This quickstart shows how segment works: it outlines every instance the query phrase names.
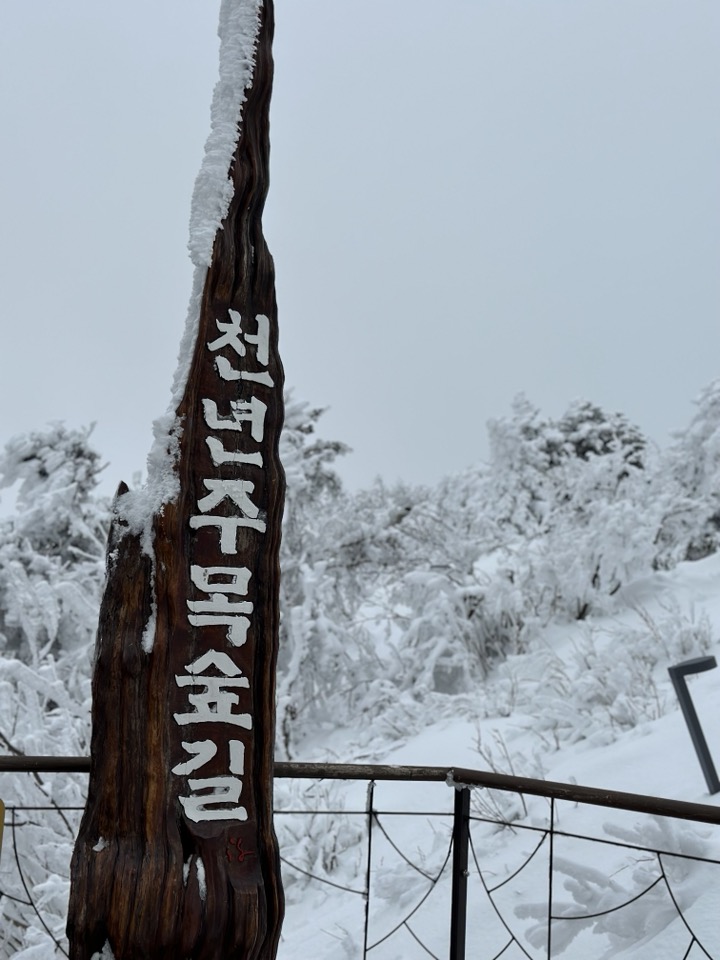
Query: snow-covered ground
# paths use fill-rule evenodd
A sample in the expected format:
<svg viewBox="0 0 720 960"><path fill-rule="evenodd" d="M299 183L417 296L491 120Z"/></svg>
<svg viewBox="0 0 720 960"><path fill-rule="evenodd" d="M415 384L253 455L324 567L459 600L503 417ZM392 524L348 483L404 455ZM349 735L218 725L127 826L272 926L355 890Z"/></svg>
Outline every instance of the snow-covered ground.
<svg viewBox="0 0 720 960"><path fill-rule="evenodd" d="M527 653L503 665L474 696L448 697L444 707L429 706L426 725L396 742L366 727L319 736L302 757L495 769L520 775L717 805L720 795L711 798L667 674L667 666L701 654L718 655L720 628L720 557L714 556L635 583L625 591L623 613L593 623L549 628ZM552 955L586 959L625 955L644 959L720 957L720 867L689 859L661 857L669 885L685 917L681 919L664 884L656 854L555 835L553 911L557 915L602 914L594 919L552 922ZM443 784L381 782L374 787L373 810L381 811L373 831L367 956L380 960L412 960L429 956L447 957L450 917L450 860L435 883L449 852L454 789ZM367 852L367 783L313 785L278 783L278 807L346 808L347 814L309 818L278 815L285 858L354 892L312 881L285 866L287 911L279 957L303 960L363 957ZM500 918L485 893L471 851L468 903L468 958L502 957L547 957L548 835L549 802L542 798L474 790L472 814L492 818L496 813L513 823L505 828L473 822L472 845L486 883L492 887L512 875L541 843L531 862L494 894ZM568 803L556 803L555 830L720 860L720 828ZM688 683L711 751L720 766L720 669L692 677ZM657 880L650 891L622 911L604 912L637 896ZM385 941L373 946L410 915L410 920ZM413 811L413 815L395 816L390 811Z"/></svg>

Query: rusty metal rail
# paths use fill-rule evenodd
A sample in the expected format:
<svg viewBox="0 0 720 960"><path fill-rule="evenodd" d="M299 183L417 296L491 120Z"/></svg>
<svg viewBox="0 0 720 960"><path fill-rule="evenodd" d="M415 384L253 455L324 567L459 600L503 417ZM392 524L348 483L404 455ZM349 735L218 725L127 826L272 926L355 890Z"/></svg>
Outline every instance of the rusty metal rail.
<svg viewBox="0 0 720 960"><path fill-rule="evenodd" d="M463 786L482 787L550 798L554 799L713 824L720 824L720 806L690 802L572 784L521 777L474 769L456 767L416 766L295 762L276 762L274 772L276 778L436 782L444 782L459 788ZM0 756L0 772L88 773L90 769L90 757Z"/></svg>

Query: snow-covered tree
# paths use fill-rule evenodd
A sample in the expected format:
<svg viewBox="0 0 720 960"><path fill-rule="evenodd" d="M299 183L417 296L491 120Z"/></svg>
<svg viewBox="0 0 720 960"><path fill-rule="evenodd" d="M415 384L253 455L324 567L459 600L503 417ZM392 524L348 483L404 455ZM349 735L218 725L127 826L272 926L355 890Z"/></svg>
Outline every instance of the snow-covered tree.
<svg viewBox="0 0 720 960"><path fill-rule="evenodd" d="M522 393L513 400L511 417L489 421L487 426L490 449L489 475L487 508L499 530L498 539L503 542L513 535L529 540L545 531L553 499L551 471L559 465L564 457L563 437L556 425L541 416L539 409L534 407Z"/></svg>
<svg viewBox="0 0 720 960"><path fill-rule="evenodd" d="M620 461L638 469L644 468L647 442L639 429L628 421L625 415L617 412L609 414L598 406L588 401L579 400L572 403L558 422L558 429L563 438L562 451L564 455L587 461L593 456L608 455L619 455Z"/></svg>
<svg viewBox="0 0 720 960"><path fill-rule="evenodd" d="M678 561L700 559L716 551L720 545L720 378L707 385L695 400L697 410L687 429L678 433L672 446L665 452L658 475L655 494L663 509L663 516L657 539L657 566L663 568L671 566Z"/></svg>
<svg viewBox="0 0 720 960"><path fill-rule="evenodd" d="M0 752L13 754L84 755L89 751L90 672L109 515L107 503L95 494L101 460L89 443L90 430L72 430L55 423L47 429L11 439L0 458L0 487L17 486L16 515L0 521ZM83 777L17 774L5 774L3 790L19 804L55 807L42 815L19 813L16 837L25 877L18 876L13 857L4 856L0 869L0 957L54 957L56 942L63 944L69 884L69 864L77 823L62 807L83 805L86 785ZM35 901L44 923L40 920L30 901Z"/></svg>
<svg viewBox="0 0 720 960"><path fill-rule="evenodd" d="M72 430L57 422L45 430L11 438L0 458L0 489L17 485L15 516L0 521L0 649L16 652L21 658L38 664L51 650L84 647L94 637L103 571L103 562L109 519L109 504L95 493L101 468L99 456L89 443L91 429Z"/></svg>
<svg viewBox="0 0 720 960"><path fill-rule="evenodd" d="M280 452L286 474L287 486L281 550L280 633L277 709L278 748L285 757L293 756L304 734L315 726L346 715L352 698L352 686L363 679L363 663L369 659L364 633L354 620L361 596L349 586L358 584L352 573L343 568L344 518L348 517L348 501L333 463L349 449L340 442L320 439L315 431L323 410L313 408L287 394Z"/></svg>
<svg viewBox="0 0 720 960"><path fill-rule="evenodd" d="M659 511L649 495L652 454L640 431L621 414L608 414L596 405L584 401L574 402L557 422L543 417L523 396L514 403L512 417L490 423L491 455L486 486L488 511L495 528L498 563L487 593L522 628L537 622L544 624L553 616L584 618L592 611L607 608L609 599L632 577L650 569Z"/></svg>

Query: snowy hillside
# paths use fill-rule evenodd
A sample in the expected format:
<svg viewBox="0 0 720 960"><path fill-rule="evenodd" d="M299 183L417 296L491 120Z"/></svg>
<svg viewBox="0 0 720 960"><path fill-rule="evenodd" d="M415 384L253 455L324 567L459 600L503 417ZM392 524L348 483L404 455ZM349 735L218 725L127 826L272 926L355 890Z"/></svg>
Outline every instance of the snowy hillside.
<svg viewBox="0 0 720 960"><path fill-rule="evenodd" d="M509 417L490 424L492 460L432 488L376 485L352 495L344 491L333 466L346 447L317 435L322 412L288 396L281 452L289 483L283 531L277 759L458 766L707 803L703 777L667 674L668 665L718 652L720 624L720 382L702 391L695 419L669 450L657 452L624 417L580 402L552 421L519 397ZM720 858L717 829L557 801L552 833L547 799L474 790L467 956L547 957L548 855L553 845L553 914L552 933L552 955L578 958L719 956L716 867L700 861ZM0 520L0 750L10 754L87 755L90 675L110 505L95 493L101 461L86 432L55 425L11 440L0 458L0 487L12 489L16 511ZM280 957L297 960L370 957L385 960L447 955L452 790L446 784L376 784L366 945L365 931L369 817L367 783L276 781L276 826L283 851L287 914ZM0 786L8 810L5 849L0 865L0 957L45 960L62 957L70 854L86 787L84 776L6 774ZM720 766L720 670L711 670L688 681L710 747ZM625 846L571 839L567 833L588 835ZM497 888L493 907L481 883Z"/></svg>
<svg viewBox="0 0 720 960"><path fill-rule="evenodd" d="M630 792L720 805L720 794L710 798L667 672L667 666L700 654L720 655L720 558L716 556L636 581L624 592L625 610L591 625L547 628L527 653L506 662L473 696L453 696L399 743L368 727L333 732L330 751L326 737L307 747L312 758L479 768ZM646 958L720 956L720 867L668 859L675 871L673 890L683 906L684 922L663 895L625 907L613 921L555 922L553 955L580 958L623 956ZM307 879L285 867L289 903L280 957L313 958L362 957L364 905L359 897ZM603 911L631 899L653 880L650 856L567 839L555 863L556 897L570 915ZM557 812L559 829L720 859L720 828L561 803ZM371 882L369 944L382 939L419 904L433 884L405 862L376 829ZM410 922L423 947L403 927L368 955L388 959L447 955L450 915L449 867ZM546 855L515 886L500 905L518 940L503 956L546 956L545 897L548 893ZM448 852L451 817L382 817L393 840L415 866L434 876ZM510 826L503 829L477 823L472 832L480 869L497 882L513 872L538 842ZM491 909L471 862L467 956L492 958L508 941L507 929ZM380 783L376 788L373 808L384 811L452 811L453 791L445 785ZM477 789L472 808L476 814L539 827L548 821L547 800ZM720 670L700 675L689 687L716 763L720 763ZM357 853L365 817L332 818L339 848L351 826L358 835L331 872L314 871L356 890L363 888L365 863ZM366 785L351 784L316 793L316 804L363 810ZM303 839L282 849L290 861L314 868ZM685 953L691 940L686 921L700 941L690 955ZM278 787L280 809L288 802L285 783Z"/></svg>

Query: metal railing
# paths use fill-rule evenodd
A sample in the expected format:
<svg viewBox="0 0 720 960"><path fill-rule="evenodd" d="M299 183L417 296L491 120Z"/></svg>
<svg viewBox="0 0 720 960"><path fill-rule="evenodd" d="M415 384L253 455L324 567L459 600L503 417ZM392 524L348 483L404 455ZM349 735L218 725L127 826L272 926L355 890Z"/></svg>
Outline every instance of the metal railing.
<svg viewBox="0 0 720 960"><path fill-rule="evenodd" d="M683 960L720 959L720 922L712 891L720 891L720 832L713 838L697 825L720 826L719 807L461 768L311 763L276 763L276 780L366 781L365 802L277 807L275 811L289 906L280 957L293 955L293 923L302 919L305 888L312 883L327 891L344 923L326 936L344 940L336 955L381 960L388 957L499 960L566 957L570 960L606 957L632 946L649 956L662 954ZM42 908L24 876L21 830L36 829L42 816L79 817L79 808L23 807L6 796L6 854L16 866L22 903L36 914L61 953L65 952L60 936L42 917ZM283 842L285 824L302 817L354 823L350 845L337 851L323 866L299 860ZM0 757L0 773L84 773L90 770L88 758ZM617 818L598 830L590 813L600 807ZM399 809L397 782L408 783L407 804ZM341 859L355 856L354 869L343 872ZM454 790L448 795L431 785L445 783ZM418 786L431 802L418 805ZM396 781L392 792L383 789L387 781ZM0 888L0 896L15 896Z"/></svg>

